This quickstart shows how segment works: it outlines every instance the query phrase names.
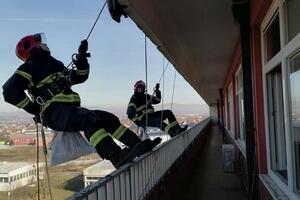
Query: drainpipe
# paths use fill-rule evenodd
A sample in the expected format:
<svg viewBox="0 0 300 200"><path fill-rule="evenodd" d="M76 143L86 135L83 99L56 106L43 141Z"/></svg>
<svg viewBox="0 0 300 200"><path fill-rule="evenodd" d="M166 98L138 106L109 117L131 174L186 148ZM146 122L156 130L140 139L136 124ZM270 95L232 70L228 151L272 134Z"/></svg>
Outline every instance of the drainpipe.
<svg viewBox="0 0 300 200"><path fill-rule="evenodd" d="M245 118L246 140L246 149L247 171L248 185L247 187L250 200L258 199L257 189L256 185L257 179L256 160L255 149L255 133L253 111L253 100L252 81L251 58L251 34L250 15L250 11L249 0L233 0L233 4L232 9L235 20L239 23L240 27L241 51L242 60L243 78L244 109Z"/></svg>

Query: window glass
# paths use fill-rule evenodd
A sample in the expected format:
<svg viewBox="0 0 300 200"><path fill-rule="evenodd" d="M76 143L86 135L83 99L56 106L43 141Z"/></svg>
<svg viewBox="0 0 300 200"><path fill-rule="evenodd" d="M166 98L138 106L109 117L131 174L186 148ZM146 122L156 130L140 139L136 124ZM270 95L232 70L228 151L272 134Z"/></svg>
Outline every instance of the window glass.
<svg viewBox="0 0 300 200"><path fill-rule="evenodd" d="M289 41L293 39L300 31L300 1L298 0L287 0L285 4L287 12L287 16L288 32L288 37Z"/></svg>
<svg viewBox="0 0 300 200"><path fill-rule="evenodd" d="M272 71L267 74L267 84L268 112L269 134L270 145L271 161L271 169L274 171L285 180L287 181L287 168L286 145L286 141L284 121L283 98L282 76L281 65L275 67Z"/></svg>
<svg viewBox="0 0 300 200"><path fill-rule="evenodd" d="M266 61L268 61L276 55L280 50L280 30L279 21L279 17L278 12L274 17L270 24L267 28L264 33L265 41L265 47Z"/></svg>
<svg viewBox="0 0 300 200"><path fill-rule="evenodd" d="M231 129L230 124L230 123L232 119L230 119L230 110L231 112L230 106L229 93L229 89L227 89L227 94L226 92L227 96L226 94L227 100L226 99L227 104L226 109L227 107L226 114L227 117L226 118L227 120L227 124L226 122L228 130L230 130Z"/></svg>
<svg viewBox="0 0 300 200"><path fill-rule="evenodd" d="M243 83L242 70L240 70L237 75L236 78L236 89L237 87L236 94L236 101L238 121L238 139L242 140L243 142L245 139L245 128L244 105L243 88Z"/></svg>
<svg viewBox="0 0 300 200"><path fill-rule="evenodd" d="M229 125L231 133L232 134L234 134L234 116L233 101L233 88L231 83L228 89L228 98L229 106L228 104L229 114Z"/></svg>
<svg viewBox="0 0 300 200"><path fill-rule="evenodd" d="M299 192L300 190L300 92L299 88L300 84L300 53L297 53L297 54L290 58L290 84L291 106L292 134L292 142L294 154L293 158L295 167L295 171L296 187Z"/></svg>

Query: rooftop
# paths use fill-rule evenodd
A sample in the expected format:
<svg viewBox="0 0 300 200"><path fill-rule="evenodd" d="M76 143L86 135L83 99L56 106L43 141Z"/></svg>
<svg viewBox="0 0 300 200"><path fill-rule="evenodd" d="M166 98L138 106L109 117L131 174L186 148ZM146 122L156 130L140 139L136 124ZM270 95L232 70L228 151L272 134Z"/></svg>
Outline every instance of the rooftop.
<svg viewBox="0 0 300 200"><path fill-rule="evenodd" d="M0 162L0 174L6 174L10 172L25 166L31 165L35 165L33 163L19 162Z"/></svg>
<svg viewBox="0 0 300 200"><path fill-rule="evenodd" d="M109 174L115 170L114 166L112 165L110 161L106 160L103 160L91 166L86 168L83 172L84 175L103 176L105 176Z"/></svg>

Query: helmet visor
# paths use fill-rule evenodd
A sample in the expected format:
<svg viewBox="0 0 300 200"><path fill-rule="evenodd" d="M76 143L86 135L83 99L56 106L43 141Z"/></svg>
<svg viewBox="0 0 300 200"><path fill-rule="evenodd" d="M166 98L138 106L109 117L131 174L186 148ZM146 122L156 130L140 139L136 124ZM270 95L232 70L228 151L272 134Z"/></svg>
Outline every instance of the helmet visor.
<svg viewBox="0 0 300 200"><path fill-rule="evenodd" d="M38 33L33 35L34 39L37 43L47 44L47 42L46 37L44 33Z"/></svg>

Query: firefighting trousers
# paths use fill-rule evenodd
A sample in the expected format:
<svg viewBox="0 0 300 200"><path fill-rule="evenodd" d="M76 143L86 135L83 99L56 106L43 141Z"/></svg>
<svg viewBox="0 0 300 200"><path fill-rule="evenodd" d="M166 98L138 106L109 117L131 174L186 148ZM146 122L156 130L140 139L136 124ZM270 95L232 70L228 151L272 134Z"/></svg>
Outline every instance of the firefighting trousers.
<svg viewBox="0 0 300 200"><path fill-rule="evenodd" d="M148 121L147 125L152 127L156 127L166 132L171 136L175 135L176 133L176 131L179 127L179 125L172 111L170 110L160 110L162 111L157 111L153 113L149 113L148 116ZM143 128L145 128L146 124L146 118L144 117L141 123ZM168 124L163 121L167 119L168 120Z"/></svg>
<svg viewBox="0 0 300 200"><path fill-rule="evenodd" d="M78 107L67 105L53 105L44 112L44 118L45 124L54 130L61 131L83 131L86 138L90 141L91 145L95 147L99 155L103 158L107 158L114 152L120 150L120 147L113 141L112 137L117 139L127 146L131 147L140 142L140 141L136 134L131 131L126 127L120 123L119 119L113 114L105 111L95 110L90 110L82 107Z"/></svg>

